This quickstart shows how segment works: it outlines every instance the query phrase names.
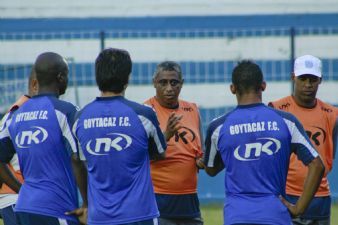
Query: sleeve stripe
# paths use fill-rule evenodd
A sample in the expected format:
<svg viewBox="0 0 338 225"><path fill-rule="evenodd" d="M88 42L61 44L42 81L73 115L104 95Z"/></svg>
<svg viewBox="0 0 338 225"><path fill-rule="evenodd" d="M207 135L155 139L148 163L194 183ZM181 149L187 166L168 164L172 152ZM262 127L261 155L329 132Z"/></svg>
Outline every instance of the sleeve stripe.
<svg viewBox="0 0 338 225"><path fill-rule="evenodd" d="M295 123L291 121L284 118L284 120L286 123L290 133L292 137L291 143L298 144L300 144L306 147L312 155L313 157L317 157L318 155L318 153L317 152L307 140L307 139L303 136L307 134L302 134L297 127Z"/></svg>
<svg viewBox="0 0 338 225"><path fill-rule="evenodd" d="M138 116L141 121L143 126L144 126L145 130L147 133L148 138L153 138L155 143L157 147L157 151L160 153L163 153L165 150L165 146L163 146L161 141L158 135L156 127L153 124L149 119L141 115L138 115Z"/></svg>
<svg viewBox="0 0 338 225"><path fill-rule="evenodd" d="M9 119L6 121L3 122L5 123L1 125L0 135L0 139L7 138L7 137L11 138L9 132L8 128L10 123L11 123L12 119L11 117L10 119Z"/></svg>
<svg viewBox="0 0 338 225"><path fill-rule="evenodd" d="M223 124L219 126L214 130L214 131L211 136L211 142L210 147L209 158L207 164L208 167L214 167L214 162L218 149L217 145L220 131L223 125Z"/></svg>
<svg viewBox="0 0 338 225"><path fill-rule="evenodd" d="M1 121L0 122L0 131L2 131L4 129L10 115L10 113L6 113L3 117Z"/></svg>
<svg viewBox="0 0 338 225"><path fill-rule="evenodd" d="M72 128L72 131L74 136L76 140L76 143L78 147L79 156L80 160L85 161L86 161L86 159L83 153L83 151L81 147L81 145L77 137L76 130L78 125L79 119L76 119L76 120Z"/></svg>
<svg viewBox="0 0 338 225"><path fill-rule="evenodd" d="M61 129L63 135L67 140L68 141L70 146L71 146L73 152L76 153L77 151L77 147L76 142L73 135L72 134L71 129L67 121L66 115L61 112L62 111L55 110L59 125Z"/></svg>

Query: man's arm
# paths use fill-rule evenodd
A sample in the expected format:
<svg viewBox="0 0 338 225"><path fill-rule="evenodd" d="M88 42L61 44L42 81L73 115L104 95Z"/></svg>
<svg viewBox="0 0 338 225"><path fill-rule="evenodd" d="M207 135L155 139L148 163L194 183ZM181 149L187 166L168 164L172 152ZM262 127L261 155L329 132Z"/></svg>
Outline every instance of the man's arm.
<svg viewBox="0 0 338 225"><path fill-rule="evenodd" d="M83 203L81 207L72 211L65 212L66 215L73 215L77 216L81 224L87 224L87 210L88 206L87 189L87 170L84 162L80 160L80 155L83 156L81 147L76 136L76 130L78 121L77 116L79 115L77 110L78 109L74 107L71 113L67 119L67 123L63 127L63 134L65 138L66 149L67 148L71 155L71 159L72 167L77 184L83 201Z"/></svg>
<svg viewBox="0 0 338 225"><path fill-rule="evenodd" d="M7 166L7 164L11 161L14 156L16 152L9 133L8 127L10 123L11 119L7 116L8 121L1 121L3 122L0 129L0 180L6 184L14 191L18 193L21 186L21 184L14 176Z"/></svg>
<svg viewBox="0 0 338 225"><path fill-rule="evenodd" d="M305 181L304 186L303 192L302 194L298 200L295 205L292 204L282 197L281 198L282 202L285 204L292 216L296 217L296 216L300 215L305 211L317 190L319 186L325 170L323 163L320 157L318 155L308 166L308 174Z"/></svg>
<svg viewBox="0 0 338 225"><path fill-rule="evenodd" d="M167 142L168 142L175 133L181 128L182 128L182 125L179 124L179 122L182 118L182 114L181 116L177 116L175 113L171 113L169 116L167 123L166 129L163 133Z"/></svg>
<svg viewBox="0 0 338 225"><path fill-rule="evenodd" d="M144 128L147 133L148 139L148 151L150 159L151 160L161 160L165 158L165 151L167 147L165 135L161 130L159 124L157 117L154 110L150 108L145 108L145 110L139 116L140 119Z"/></svg>
<svg viewBox="0 0 338 225"><path fill-rule="evenodd" d="M225 116L224 116L215 120L209 125L205 142L205 147L206 149L204 157L205 170L208 175L211 176L215 176L221 171L225 168L224 164L219 151L218 152L218 147L217 145L220 131L223 125L224 119L225 121Z"/></svg>
<svg viewBox="0 0 338 225"><path fill-rule="evenodd" d="M218 151L215 157L214 164L214 166L212 167L208 167L206 164L205 170L208 175L213 177L217 175L218 173L224 169L224 164Z"/></svg>
<svg viewBox="0 0 338 225"><path fill-rule="evenodd" d="M202 129L202 124L200 114L198 110L199 126L199 132L200 142L201 150L196 152L196 165L198 169L205 169L206 165L205 167L204 161L205 149L203 141L204 139ZM197 109L197 106L196 107Z"/></svg>
<svg viewBox="0 0 338 225"><path fill-rule="evenodd" d="M87 170L85 165L83 161L81 161L79 157L76 153L72 153L72 165L77 184L83 201L82 206L79 208L69 212L66 212L66 215L74 215L78 217L81 224L87 224L87 210L88 206L87 189Z"/></svg>
<svg viewBox="0 0 338 225"><path fill-rule="evenodd" d="M335 125L333 131L333 157L335 159L336 154L338 150L337 151L338 147L338 109L337 112Z"/></svg>
<svg viewBox="0 0 338 225"><path fill-rule="evenodd" d="M285 204L289 211L292 216L297 216L301 214L305 211L316 192L320 184L322 178L324 174L325 168L320 156L312 144L310 140L303 127L296 117L291 114L284 113L285 120L290 132L291 138L291 148L297 154L298 159L302 161L304 165L308 166L308 173L304 183L303 192L298 200L295 205L290 203L281 197L282 202Z"/></svg>
<svg viewBox="0 0 338 225"><path fill-rule="evenodd" d="M183 126L179 125L179 121L181 120L182 116L176 116L175 113L171 113L168 119L166 129L163 133L165 140L167 143L171 138L171 137ZM151 156L151 160L161 160L165 159L165 152L159 153L156 151L151 151L150 156ZM156 143L149 142L149 148L152 149L157 149L156 145Z"/></svg>
<svg viewBox="0 0 338 225"><path fill-rule="evenodd" d="M6 163L0 162L0 180L4 183L8 185L11 189L17 193L18 193L21 187L21 183L20 182L13 174L9 169Z"/></svg>

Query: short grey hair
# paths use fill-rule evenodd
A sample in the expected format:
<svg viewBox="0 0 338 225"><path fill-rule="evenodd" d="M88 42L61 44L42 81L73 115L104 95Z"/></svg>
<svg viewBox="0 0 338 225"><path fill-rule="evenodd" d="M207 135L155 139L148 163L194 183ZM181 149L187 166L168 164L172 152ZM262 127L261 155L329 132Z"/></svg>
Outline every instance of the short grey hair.
<svg viewBox="0 0 338 225"><path fill-rule="evenodd" d="M160 72L165 71L173 71L177 72L178 75L180 80L182 80L182 72L181 68L179 64L173 61L163 61L157 65L156 69L153 75L153 79L154 79L158 76Z"/></svg>

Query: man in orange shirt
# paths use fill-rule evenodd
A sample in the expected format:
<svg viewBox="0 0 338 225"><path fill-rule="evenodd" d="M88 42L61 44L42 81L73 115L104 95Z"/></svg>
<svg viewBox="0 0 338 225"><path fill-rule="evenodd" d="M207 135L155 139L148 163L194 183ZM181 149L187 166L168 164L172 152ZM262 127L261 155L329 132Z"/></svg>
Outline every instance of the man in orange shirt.
<svg viewBox="0 0 338 225"><path fill-rule="evenodd" d="M325 172L319 188L305 213L297 218L293 219L293 224L314 225L330 225L330 212L331 202L329 185L327 175L331 170L334 157L337 150L338 128L338 109L316 98L317 91L322 79L322 74L321 70L322 64L320 59L310 55L305 55L296 59L294 65L294 71L292 74L292 80L294 85L293 94L273 102L268 103L270 106L291 113L297 117L304 127L310 139L320 155L325 166ZM292 154L290 162L287 180L286 191L289 201L295 203L303 191L304 182L307 172L307 168L296 158L295 154Z"/></svg>
<svg viewBox="0 0 338 225"><path fill-rule="evenodd" d="M10 163L6 164L4 163L0 163L0 179L1 183L0 194L0 206L1 214L3 218L4 225L17 225L19 224L14 213L13 209L17 200L19 190L23 181L23 178L20 170L19 165L17 154L15 154ZM28 88L28 95L23 95L12 105L8 111L4 116L1 122L0 130L2 129L2 125L11 115L15 111L31 97L37 93L37 88L38 88L35 76L34 70L33 68L29 77ZM4 183L1 182L5 180L10 180L11 184L10 187Z"/></svg>
<svg viewBox="0 0 338 225"><path fill-rule="evenodd" d="M176 62L166 61L158 65L153 78L153 84L156 90L156 96L149 99L144 103L149 105L156 111L160 126L167 140L166 160L154 161L151 162L151 172L154 189L158 206L160 212L159 225L202 225L203 221L201 217L197 192L197 175L199 167L202 167L200 160L203 154L201 140L202 140L200 128L201 126L199 111L196 104L181 100L179 96L183 83L181 68Z"/></svg>

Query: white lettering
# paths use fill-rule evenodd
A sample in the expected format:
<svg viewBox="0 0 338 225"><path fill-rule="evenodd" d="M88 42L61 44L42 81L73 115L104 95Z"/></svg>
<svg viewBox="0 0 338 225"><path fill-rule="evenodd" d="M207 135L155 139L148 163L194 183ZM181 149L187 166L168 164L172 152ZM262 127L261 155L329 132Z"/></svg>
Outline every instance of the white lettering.
<svg viewBox="0 0 338 225"><path fill-rule="evenodd" d="M129 122L129 117L102 117L104 118L98 117L100 118L93 118L85 119L83 122L84 129L94 128L109 127L113 127L117 126L116 122L118 119L118 126L131 126L131 124Z"/></svg>
<svg viewBox="0 0 338 225"><path fill-rule="evenodd" d="M248 123L239 124L231 125L229 128L230 135L235 135L244 133L261 132L266 131L265 122L263 121L258 121L260 122ZM276 121L268 121L267 125L267 129L270 130L275 131L279 130L278 126Z"/></svg>

